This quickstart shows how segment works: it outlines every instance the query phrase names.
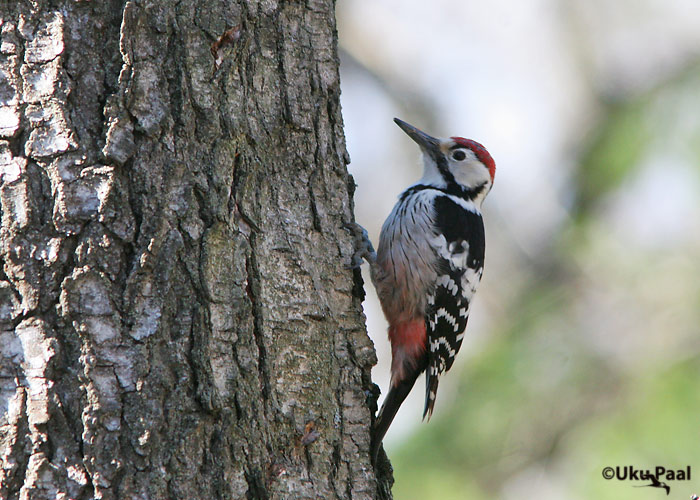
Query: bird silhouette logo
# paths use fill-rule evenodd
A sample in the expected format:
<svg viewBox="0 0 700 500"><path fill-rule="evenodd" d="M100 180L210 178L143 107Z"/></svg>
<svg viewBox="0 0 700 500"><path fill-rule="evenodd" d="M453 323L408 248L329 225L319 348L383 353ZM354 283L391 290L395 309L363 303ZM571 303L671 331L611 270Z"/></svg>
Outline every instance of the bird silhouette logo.
<svg viewBox="0 0 700 500"><path fill-rule="evenodd" d="M652 487L661 488L665 489L667 495L671 494L670 493L670 486L664 482L660 482L654 475L648 474L644 479L650 480L651 484L636 486L634 487Z"/></svg>

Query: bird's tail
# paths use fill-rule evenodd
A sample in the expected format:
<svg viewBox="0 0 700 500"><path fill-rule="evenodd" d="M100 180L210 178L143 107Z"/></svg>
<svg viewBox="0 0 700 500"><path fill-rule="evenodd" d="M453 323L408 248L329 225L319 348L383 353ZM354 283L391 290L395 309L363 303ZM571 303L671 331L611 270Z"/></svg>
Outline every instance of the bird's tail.
<svg viewBox="0 0 700 500"><path fill-rule="evenodd" d="M425 403L423 417L424 420L427 414L428 420L432 417L439 380L439 375L437 372L433 373L434 368L432 365L427 368L425 377L426 381Z"/></svg>
<svg viewBox="0 0 700 500"><path fill-rule="evenodd" d="M399 408L411 390L420 372L416 370L412 376L402 380L395 386L392 386L378 414L372 431L371 456L374 463L376 463L379 450L383 439Z"/></svg>

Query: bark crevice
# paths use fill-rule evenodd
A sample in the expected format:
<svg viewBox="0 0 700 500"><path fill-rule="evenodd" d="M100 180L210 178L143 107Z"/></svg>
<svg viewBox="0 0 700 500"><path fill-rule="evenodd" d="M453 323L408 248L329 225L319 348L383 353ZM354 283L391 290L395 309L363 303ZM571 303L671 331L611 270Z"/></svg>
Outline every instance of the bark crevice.
<svg viewBox="0 0 700 500"><path fill-rule="evenodd" d="M269 400L271 394L269 377L266 371L267 364L266 357L266 350L262 324L264 320L264 313L257 298L259 294L259 285L257 281L258 272L255 257L255 235L251 235L249 239L251 248L251 252L246 262L246 270L247 274L246 283L246 292L251 305L253 318L252 321L253 328L252 333L255 344L257 347L257 364L261 387L261 393L263 404Z"/></svg>

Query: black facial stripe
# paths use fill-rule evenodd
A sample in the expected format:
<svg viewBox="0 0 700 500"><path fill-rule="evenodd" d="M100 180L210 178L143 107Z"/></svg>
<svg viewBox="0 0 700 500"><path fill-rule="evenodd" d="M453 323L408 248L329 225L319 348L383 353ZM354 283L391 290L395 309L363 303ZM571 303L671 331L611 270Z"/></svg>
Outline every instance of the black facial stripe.
<svg viewBox="0 0 700 500"><path fill-rule="evenodd" d="M453 175L449 170L446 157L444 155L440 154L436 162L438 170L449 186L451 184L457 184Z"/></svg>
<svg viewBox="0 0 700 500"><path fill-rule="evenodd" d="M409 196L419 191L429 189L438 191L461 198L467 201L470 201L477 197L486 187L486 181L472 189L466 189L454 182L452 184L448 183L447 187L443 188L434 186L421 184L410 187L401 194L399 199L403 200Z"/></svg>

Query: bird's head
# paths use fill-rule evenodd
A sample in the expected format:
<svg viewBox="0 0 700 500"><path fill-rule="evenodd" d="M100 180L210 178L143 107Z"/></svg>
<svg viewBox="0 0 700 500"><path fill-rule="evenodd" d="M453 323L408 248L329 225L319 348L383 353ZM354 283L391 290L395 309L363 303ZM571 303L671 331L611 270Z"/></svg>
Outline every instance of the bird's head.
<svg viewBox="0 0 700 500"><path fill-rule="evenodd" d="M424 168L424 175L419 184L431 185L481 203L492 187L496 169L494 160L485 148L478 142L460 137L451 137L446 139L434 138L400 119L394 118L395 123L420 146L423 154Z"/></svg>

